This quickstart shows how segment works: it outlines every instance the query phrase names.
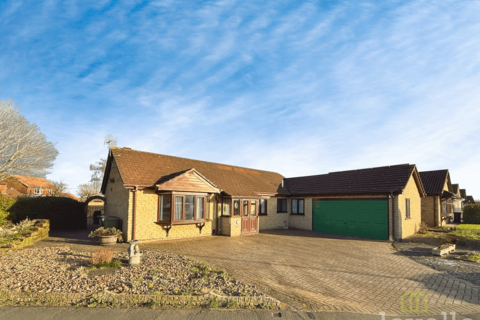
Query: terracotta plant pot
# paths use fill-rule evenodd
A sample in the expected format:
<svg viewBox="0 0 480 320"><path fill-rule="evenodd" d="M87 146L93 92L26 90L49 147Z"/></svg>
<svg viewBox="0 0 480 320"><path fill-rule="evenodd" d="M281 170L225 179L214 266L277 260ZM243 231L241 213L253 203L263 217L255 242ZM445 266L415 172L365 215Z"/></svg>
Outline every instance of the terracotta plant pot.
<svg viewBox="0 0 480 320"><path fill-rule="evenodd" d="M102 246L106 246L115 245L117 242L117 237L116 235L112 235L110 236L99 236L100 244Z"/></svg>

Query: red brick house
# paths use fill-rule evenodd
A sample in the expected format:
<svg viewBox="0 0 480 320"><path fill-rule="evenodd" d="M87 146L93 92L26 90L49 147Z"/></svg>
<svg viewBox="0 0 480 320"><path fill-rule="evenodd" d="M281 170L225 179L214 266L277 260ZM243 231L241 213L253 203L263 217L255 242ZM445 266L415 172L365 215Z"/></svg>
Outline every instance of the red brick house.
<svg viewBox="0 0 480 320"><path fill-rule="evenodd" d="M11 175L7 180L2 182L7 184L7 190L15 190L22 195L35 196L48 196L53 194L54 186L44 178L35 177L31 177L16 175Z"/></svg>

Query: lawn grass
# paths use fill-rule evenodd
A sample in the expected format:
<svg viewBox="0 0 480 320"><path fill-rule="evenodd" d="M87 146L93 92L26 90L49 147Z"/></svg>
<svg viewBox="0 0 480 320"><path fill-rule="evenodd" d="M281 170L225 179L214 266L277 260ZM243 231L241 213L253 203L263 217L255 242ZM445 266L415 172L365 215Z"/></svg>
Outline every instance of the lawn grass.
<svg viewBox="0 0 480 320"><path fill-rule="evenodd" d="M480 224L460 224L457 227L457 229L474 230L476 230L480 231Z"/></svg>
<svg viewBox="0 0 480 320"><path fill-rule="evenodd" d="M475 231L477 230L467 230L469 229L462 230L458 230L457 228L457 231L450 232L450 234L454 235L468 239L478 240L480 239L480 235Z"/></svg>
<svg viewBox="0 0 480 320"><path fill-rule="evenodd" d="M467 259L471 261L477 262L480 261L480 254L474 254L467 257Z"/></svg>

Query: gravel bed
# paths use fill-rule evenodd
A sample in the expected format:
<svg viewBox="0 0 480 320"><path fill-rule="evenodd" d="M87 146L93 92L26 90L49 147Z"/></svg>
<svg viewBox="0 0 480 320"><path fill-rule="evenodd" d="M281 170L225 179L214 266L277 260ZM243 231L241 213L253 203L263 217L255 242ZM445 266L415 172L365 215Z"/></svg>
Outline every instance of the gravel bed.
<svg viewBox="0 0 480 320"><path fill-rule="evenodd" d="M231 278L223 271L214 269L208 265L184 256L158 251L143 251L142 262L140 266L131 267L125 264L128 258L126 252L116 253L114 258L125 262L121 268L115 268L91 270L91 262L90 253L75 252L67 248L50 247L52 248L38 248L7 252L0 257L0 289L4 289L28 292L94 293L104 290L116 293L141 294L195 295L212 291L218 294L232 296L260 296L264 295L253 286L243 284Z"/></svg>

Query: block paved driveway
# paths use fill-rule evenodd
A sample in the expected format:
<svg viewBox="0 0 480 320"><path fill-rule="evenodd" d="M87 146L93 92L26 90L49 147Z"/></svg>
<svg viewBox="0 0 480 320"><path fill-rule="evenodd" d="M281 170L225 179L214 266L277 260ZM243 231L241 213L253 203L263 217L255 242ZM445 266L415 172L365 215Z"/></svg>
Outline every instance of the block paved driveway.
<svg viewBox="0 0 480 320"><path fill-rule="evenodd" d="M389 242L336 236L301 230L283 230L230 238L226 237L211 237L200 239L176 240L146 243L141 245L141 250L158 249L185 255L214 264L218 268L224 269L232 276L243 282L255 285L271 296L296 309L343 311L371 313L385 312L389 314L401 314L401 295L409 291L415 292L420 291L428 296L428 314L437 314L441 312L473 313L480 312L479 295L480 287L417 263L396 251Z"/></svg>

